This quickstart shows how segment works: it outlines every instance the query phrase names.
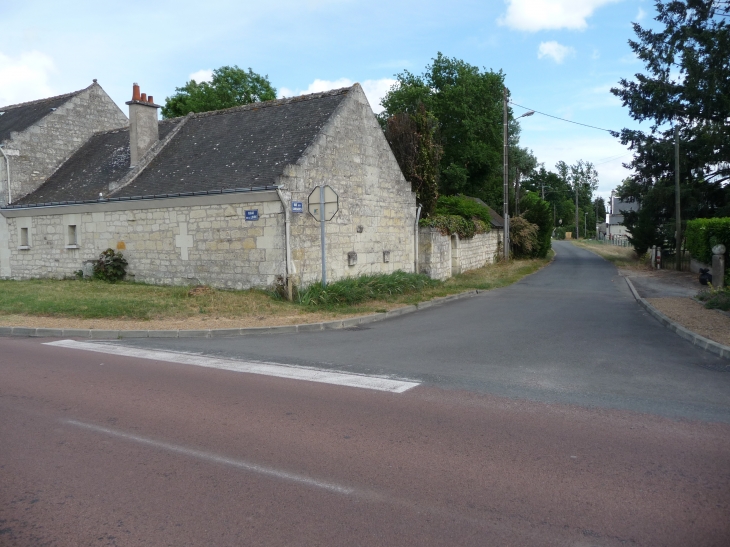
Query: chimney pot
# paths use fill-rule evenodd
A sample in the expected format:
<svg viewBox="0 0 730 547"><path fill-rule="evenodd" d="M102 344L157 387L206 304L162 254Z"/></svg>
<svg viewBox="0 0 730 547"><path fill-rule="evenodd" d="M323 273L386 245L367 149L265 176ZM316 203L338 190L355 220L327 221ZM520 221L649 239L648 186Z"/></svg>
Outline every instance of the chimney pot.
<svg viewBox="0 0 730 547"><path fill-rule="evenodd" d="M139 101L140 99L140 88L138 84L134 82L133 87L133 93L132 100L135 101Z"/></svg>
<svg viewBox="0 0 730 547"><path fill-rule="evenodd" d="M143 102L147 102L147 98L146 93L142 93L141 95L141 99L139 99Z"/></svg>
<svg viewBox="0 0 730 547"><path fill-rule="evenodd" d="M148 98L148 102L150 103L154 103L153 98L154 97L150 95Z"/></svg>

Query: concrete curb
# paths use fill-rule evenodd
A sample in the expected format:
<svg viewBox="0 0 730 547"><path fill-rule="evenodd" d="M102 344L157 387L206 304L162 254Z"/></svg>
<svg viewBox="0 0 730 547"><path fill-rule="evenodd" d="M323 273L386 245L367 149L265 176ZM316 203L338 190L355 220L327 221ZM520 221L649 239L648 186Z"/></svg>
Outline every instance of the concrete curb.
<svg viewBox="0 0 730 547"><path fill-rule="evenodd" d="M704 337L691 331L669 318L654 307L638 294L629 277L625 277L628 285L633 295L639 304L651 315L655 318L662 324L677 334L682 338L707 351L717 355L722 358L730 359L730 347L721 344Z"/></svg>
<svg viewBox="0 0 730 547"><path fill-rule="evenodd" d="M199 330L122 330L34 328L22 327L0 327L0 336L43 337L101 339L160 338L211 338L241 336L260 334L288 334L350 328L408 314L456 300L473 297L490 291L478 290L465 291L467 292L437 298L424 302L395 309L387 312L325 322L281 326Z"/></svg>

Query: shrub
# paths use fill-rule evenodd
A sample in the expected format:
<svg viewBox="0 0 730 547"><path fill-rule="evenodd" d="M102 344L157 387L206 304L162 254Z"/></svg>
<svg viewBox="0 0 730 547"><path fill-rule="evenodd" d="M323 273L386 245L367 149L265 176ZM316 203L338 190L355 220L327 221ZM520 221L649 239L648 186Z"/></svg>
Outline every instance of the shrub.
<svg viewBox="0 0 730 547"><path fill-rule="evenodd" d="M99 258L94 265L94 278L113 283L123 279L126 274L127 261L123 256L121 252L115 252L113 249L109 248L100 254Z"/></svg>
<svg viewBox="0 0 730 547"><path fill-rule="evenodd" d="M531 223L538 226L538 232L537 236L538 244L533 252L532 257L545 258L551 247L552 223L552 214L549 203L539 197L536 193L529 192L522 198L522 203L524 210L522 216Z"/></svg>
<svg viewBox="0 0 730 547"><path fill-rule="evenodd" d="M488 208L473 200L467 197L461 196L440 196L437 201L435 211L436 215L457 215L462 217L467 220L478 219L490 226L491 216Z"/></svg>
<svg viewBox="0 0 730 547"><path fill-rule="evenodd" d="M444 235L449 235L458 234L460 238L471 238L476 234L489 232L491 225L476 219L466 219L457 215L438 215L423 219L419 223L420 226L436 228Z"/></svg>
<svg viewBox="0 0 730 547"><path fill-rule="evenodd" d="M400 270L389 274L364 275L357 277L347 278L331 283L325 287L318 283L313 284L298 293L298 300L302 305L311 306L355 305L368 300L385 298L395 295L412 293L428 287L436 286L440 284L439 280L434 280L423 274L407 273Z"/></svg>
<svg viewBox="0 0 730 547"><path fill-rule="evenodd" d="M685 233L686 237L686 246L693 258L705 263L711 263L712 259L712 247L718 244L723 244L728 249L730 249L730 218L702 218L688 221Z"/></svg>
<svg viewBox="0 0 730 547"><path fill-rule="evenodd" d="M515 258L528 258L534 256L535 251L539 248L539 238L538 240L539 228L537 225L531 223L521 216L516 216L509 219L510 225L510 240Z"/></svg>

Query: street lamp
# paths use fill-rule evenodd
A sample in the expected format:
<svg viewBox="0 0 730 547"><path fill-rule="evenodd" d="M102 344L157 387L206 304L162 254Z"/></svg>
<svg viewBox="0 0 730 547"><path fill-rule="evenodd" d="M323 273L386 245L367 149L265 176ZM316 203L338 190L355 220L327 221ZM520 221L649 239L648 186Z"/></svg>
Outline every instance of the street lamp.
<svg viewBox="0 0 730 547"><path fill-rule="evenodd" d="M505 86L503 89L503 206L504 226L503 243L505 260L509 260L509 249L510 245L509 228L509 200L508 177L508 107L507 90ZM529 111L516 118L517 119L533 115L535 111Z"/></svg>

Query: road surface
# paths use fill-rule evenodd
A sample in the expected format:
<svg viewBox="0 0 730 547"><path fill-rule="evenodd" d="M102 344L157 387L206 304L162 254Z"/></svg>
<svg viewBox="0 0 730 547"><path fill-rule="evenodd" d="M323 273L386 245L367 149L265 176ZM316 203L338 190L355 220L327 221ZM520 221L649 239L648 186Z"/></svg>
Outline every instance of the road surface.
<svg viewBox="0 0 730 547"><path fill-rule="evenodd" d="M3 338L0 347L0 545L197 545L682 545L729 545L730 539L730 377L721 361L692 347L642 312L611 265L584 250L558 243L555 263L512 286L464 301L351 330L211 340L152 340L77 344L40 339Z"/></svg>

